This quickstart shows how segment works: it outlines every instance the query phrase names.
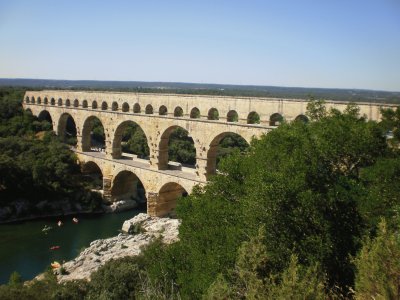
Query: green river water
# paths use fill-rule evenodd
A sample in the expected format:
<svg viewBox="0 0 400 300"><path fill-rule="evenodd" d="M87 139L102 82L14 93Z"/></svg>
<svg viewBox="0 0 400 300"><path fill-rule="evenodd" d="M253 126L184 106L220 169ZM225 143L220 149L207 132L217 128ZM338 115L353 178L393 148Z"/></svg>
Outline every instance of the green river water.
<svg viewBox="0 0 400 300"><path fill-rule="evenodd" d="M13 271L19 272L25 281L33 278L47 268L51 262L56 260L60 262L70 260L77 256L83 248L88 246L93 240L105 238L114 236L118 234L124 221L133 217L139 213L146 211L133 210L115 214L89 215L81 215L76 217L80 220L78 224L71 222L74 216L54 217L37 220L16 223L0 225L0 284L8 282L9 276ZM46 235L42 230L45 225L53 227ZM59 250L49 250L53 246L60 246ZM62 221L63 225L59 227L57 225L58 220Z"/></svg>

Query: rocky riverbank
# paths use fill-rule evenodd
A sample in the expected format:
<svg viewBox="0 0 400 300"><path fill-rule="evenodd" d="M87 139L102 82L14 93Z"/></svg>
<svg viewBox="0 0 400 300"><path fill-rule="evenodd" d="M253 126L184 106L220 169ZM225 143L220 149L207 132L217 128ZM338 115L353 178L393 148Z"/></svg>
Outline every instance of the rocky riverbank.
<svg viewBox="0 0 400 300"><path fill-rule="evenodd" d="M146 214L142 213L133 218L124 222L121 233L117 236L112 238L96 240L91 243L89 247L84 250L74 259L63 264L66 275L58 275L58 280L61 282L78 279L83 279L90 280L90 275L109 260L129 256L134 256L139 255L143 247L149 244L157 238L161 238L163 242L169 244L178 240L178 229L180 224L179 220L175 219L151 217Z"/></svg>

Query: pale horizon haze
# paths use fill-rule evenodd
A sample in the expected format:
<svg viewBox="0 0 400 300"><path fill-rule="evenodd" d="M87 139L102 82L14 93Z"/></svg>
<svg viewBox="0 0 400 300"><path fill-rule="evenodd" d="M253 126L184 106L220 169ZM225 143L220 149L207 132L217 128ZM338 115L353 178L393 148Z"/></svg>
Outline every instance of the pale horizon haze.
<svg viewBox="0 0 400 300"><path fill-rule="evenodd" d="M400 0L294 1L208 1L100 1L0 0L0 78L21 78L44 79L178 82L279 86L330 88L349 88L400 91Z"/></svg>

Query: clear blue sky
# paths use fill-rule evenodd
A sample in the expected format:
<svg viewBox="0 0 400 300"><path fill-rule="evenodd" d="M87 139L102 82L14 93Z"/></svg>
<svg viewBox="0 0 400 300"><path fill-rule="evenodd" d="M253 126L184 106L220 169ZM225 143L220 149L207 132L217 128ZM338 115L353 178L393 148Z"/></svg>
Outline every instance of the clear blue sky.
<svg viewBox="0 0 400 300"><path fill-rule="evenodd" d="M166 0L118 1L82 0L78 1L10 0L0 0L0 78L29 78L105 80L163 81L317 87L362 88L400 91L400 0L302 0L226 1L220 0L182 1Z"/></svg>

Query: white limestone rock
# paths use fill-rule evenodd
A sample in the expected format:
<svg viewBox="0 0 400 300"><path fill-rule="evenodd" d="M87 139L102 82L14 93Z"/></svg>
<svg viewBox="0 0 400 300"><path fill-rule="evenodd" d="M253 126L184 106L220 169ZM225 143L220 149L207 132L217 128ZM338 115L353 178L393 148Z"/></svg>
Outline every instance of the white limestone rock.
<svg viewBox="0 0 400 300"><path fill-rule="evenodd" d="M130 234L122 233L112 238L96 240L91 243L89 247L85 249L74 259L62 265L67 272L67 275L58 275L58 280L62 282L79 279L83 279L90 280L91 274L111 259L115 259L127 256L135 256L140 254L143 247L148 245L159 236L164 243L169 244L178 240L178 229L180 224L179 220L175 219L151 217L146 214L141 213L131 219L124 222L122 229L126 232L132 231L132 228L140 228L140 233L134 234Z"/></svg>

